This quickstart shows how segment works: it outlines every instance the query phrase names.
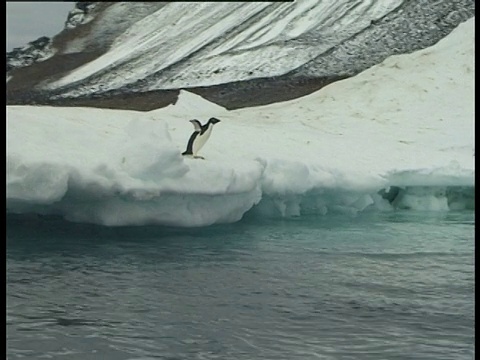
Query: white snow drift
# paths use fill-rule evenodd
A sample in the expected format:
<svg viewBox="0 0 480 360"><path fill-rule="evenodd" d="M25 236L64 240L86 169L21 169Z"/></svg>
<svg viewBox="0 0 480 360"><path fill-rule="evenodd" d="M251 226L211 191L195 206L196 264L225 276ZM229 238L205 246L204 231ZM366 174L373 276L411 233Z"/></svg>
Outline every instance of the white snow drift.
<svg viewBox="0 0 480 360"><path fill-rule="evenodd" d="M353 78L332 84L306 97L272 105L229 111L183 90L176 105L146 113L142 112L85 108L65 108L22 106L7 106L7 210L16 213L30 212L61 215L70 220L110 225L140 225L149 223L182 226L197 226L238 221L248 211L270 216L296 216L308 213L324 214L337 211L349 213L379 209L410 208L420 210L443 210L473 207L474 139L474 64L473 59L474 19L470 19L433 47L407 55L395 56ZM184 158L181 154L193 129L188 120L196 118L204 122L213 116L221 119L201 153L207 160Z"/></svg>

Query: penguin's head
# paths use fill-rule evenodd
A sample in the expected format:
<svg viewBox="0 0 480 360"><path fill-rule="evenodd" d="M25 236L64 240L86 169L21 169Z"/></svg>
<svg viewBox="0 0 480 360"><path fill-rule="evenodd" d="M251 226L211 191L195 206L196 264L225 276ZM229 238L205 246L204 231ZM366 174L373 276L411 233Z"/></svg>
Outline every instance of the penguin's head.
<svg viewBox="0 0 480 360"><path fill-rule="evenodd" d="M218 123L219 121L220 123L220 120L216 118L213 117L209 119L208 123L213 125L214 124Z"/></svg>
<svg viewBox="0 0 480 360"><path fill-rule="evenodd" d="M196 120L198 119L192 119L194 120L190 120L190 121L193 125L195 129L195 131L201 131L201 125L200 121Z"/></svg>

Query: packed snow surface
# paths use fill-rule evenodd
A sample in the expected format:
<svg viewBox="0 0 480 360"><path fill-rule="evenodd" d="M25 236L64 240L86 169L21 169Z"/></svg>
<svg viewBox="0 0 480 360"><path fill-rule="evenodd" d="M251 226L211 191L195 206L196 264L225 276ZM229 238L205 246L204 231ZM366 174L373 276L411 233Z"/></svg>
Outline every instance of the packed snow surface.
<svg viewBox="0 0 480 360"><path fill-rule="evenodd" d="M18 213L58 214L72 221L97 223L111 226L153 224L196 226L238 221L248 212L261 216L297 216L308 213L325 214L332 212L354 213L371 210L389 211L395 208L438 211L473 207L474 164L474 18L460 26L434 46L408 55L394 56L356 76L330 85L317 92L295 100L266 106L230 111L183 90L176 104L149 112L80 108L7 106L7 211ZM210 138L200 153L206 160L181 156L194 127L188 120L196 118L204 123L211 117L219 118Z"/></svg>

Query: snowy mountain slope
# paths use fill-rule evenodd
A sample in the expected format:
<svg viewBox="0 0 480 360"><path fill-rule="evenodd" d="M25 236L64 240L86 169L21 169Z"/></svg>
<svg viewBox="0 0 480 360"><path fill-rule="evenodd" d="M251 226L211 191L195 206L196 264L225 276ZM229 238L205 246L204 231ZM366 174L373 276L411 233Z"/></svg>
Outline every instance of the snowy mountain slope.
<svg viewBox="0 0 480 360"><path fill-rule="evenodd" d="M161 9L137 22L118 38L106 54L51 85L54 88L86 79L99 72L111 69L108 73L95 79L87 91L102 89L109 90L143 79L156 72L160 72L190 56L194 56L195 62L181 71L183 81L160 78L150 84L146 90L206 85L258 77L281 75L312 59L370 24L370 19L375 20L397 7L400 1L381 1L374 3L345 1L324 3L317 0L301 0L296 2L286 3L201 3L194 5L187 3L170 3ZM321 32L332 40L319 43L311 41L299 46L294 40L302 41L305 34L312 33L312 37ZM209 74L200 82L193 82L199 74ZM157 24L169 24L160 28ZM321 30L328 27L328 31Z"/></svg>
<svg viewBox="0 0 480 360"><path fill-rule="evenodd" d="M115 2L111 3L91 2L85 6L83 2L77 2L75 7L70 13L67 20L65 31L59 35L63 36L67 36L67 39L59 39L60 53L68 54L95 50L99 50L104 53L108 50L117 37L138 21L164 6L165 2ZM75 36L70 37L73 28L77 28L78 32Z"/></svg>
<svg viewBox="0 0 480 360"><path fill-rule="evenodd" d="M474 84L473 79L474 19L470 19L434 46L414 53L391 57L380 64L351 78L337 82L305 97L277 104L230 111L183 90L177 103L154 111L142 112L84 108L7 106L7 211L18 213L56 214L73 221L90 222L111 226L126 225L161 224L181 226L198 226L238 221L247 213L265 216L294 216L339 212L352 215L360 211L390 211L394 209L441 211L474 207ZM207 160L196 160L180 156L193 129L188 120L196 118L204 122L212 115L221 119L202 152Z"/></svg>
<svg viewBox="0 0 480 360"><path fill-rule="evenodd" d="M282 76L282 83L292 80L340 78L358 73L394 54L407 53L432 45L451 31L458 24L474 15L474 0L439 1L435 0L410 1L406 0L299 0L294 2L238 2L158 3L138 2L91 5L93 13L86 24L77 25L73 30L79 33L71 38L68 28L59 36L57 57L101 50L94 58L53 76L49 76L34 84L42 102L53 99L60 101L70 98L104 98L172 89L211 87L213 99L226 92L225 102L228 108L228 92L231 98L238 97L236 84L240 83L246 92L257 91L261 97L262 90L256 89L257 80L273 81ZM217 84L234 84L231 88L215 87ZM15 73L8 85L15 89ZM266 103L275 102L274 95L270 97ZM51 63L56 65L54 56Z"/></svg>

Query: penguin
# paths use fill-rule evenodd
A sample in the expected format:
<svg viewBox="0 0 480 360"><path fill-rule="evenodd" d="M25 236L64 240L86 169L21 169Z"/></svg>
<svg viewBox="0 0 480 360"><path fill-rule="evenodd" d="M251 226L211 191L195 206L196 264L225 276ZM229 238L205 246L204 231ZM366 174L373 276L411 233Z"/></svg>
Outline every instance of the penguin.
<svg viewBox="0 0 480 360"><path fill-rule="evenodd" d="M197 155L198 151L203 147L210 136L212 131L213 125L221 121L217 118L211 117L205 125L203 125L196 119L190 120L194 127L194 131L190 137L188 142L186 151L181 154L184 156L193 156L193 158L205 159L201 156Z"/></svg>

